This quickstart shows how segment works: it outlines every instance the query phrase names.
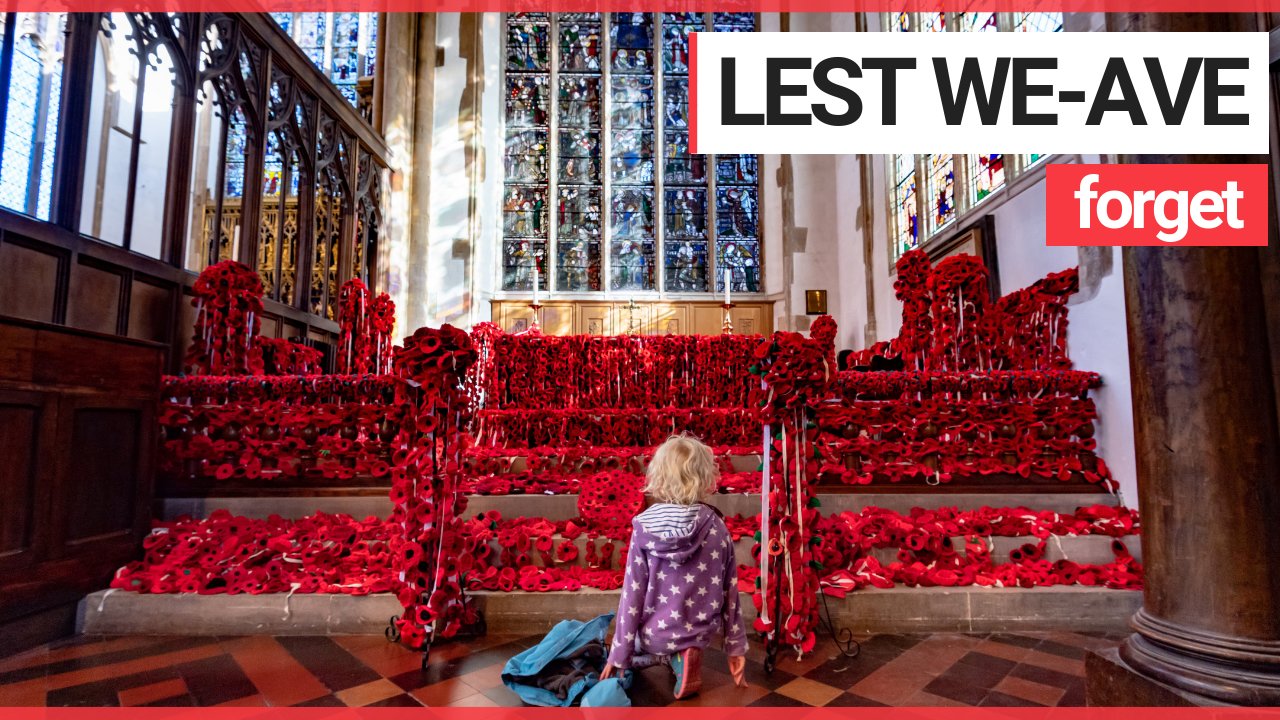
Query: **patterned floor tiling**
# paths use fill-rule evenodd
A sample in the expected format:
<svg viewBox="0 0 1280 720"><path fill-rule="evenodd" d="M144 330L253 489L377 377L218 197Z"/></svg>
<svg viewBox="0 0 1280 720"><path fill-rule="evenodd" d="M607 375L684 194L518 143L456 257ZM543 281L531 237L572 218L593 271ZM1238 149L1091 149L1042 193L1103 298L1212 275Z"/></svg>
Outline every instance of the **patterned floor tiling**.
<svg viewBox="0 0 1280 720"><path fill-rule="evenodd" d="M504 662L541 638L494 635L436 646L424 671L419 654L375 637L103 638L78 636L0 660L0 703L93 706L455 706L480 707L519 706L519 700L500 680ZM677 702L671 695L671 671L659 666L637 673L630 695L636 706L864 707L881 705L948 706L1084 705L1083 659L1088 650L1116 645L1119 635L1057 631L1050 633L938 634L861 636L858 656L844 657L829 640L823 642L802 661L783 651L773 674L764 672L763 653L754 645L747 661L748 688L735 688L727 671L727 658L717 647L706 651L703 692Z"/></svg>

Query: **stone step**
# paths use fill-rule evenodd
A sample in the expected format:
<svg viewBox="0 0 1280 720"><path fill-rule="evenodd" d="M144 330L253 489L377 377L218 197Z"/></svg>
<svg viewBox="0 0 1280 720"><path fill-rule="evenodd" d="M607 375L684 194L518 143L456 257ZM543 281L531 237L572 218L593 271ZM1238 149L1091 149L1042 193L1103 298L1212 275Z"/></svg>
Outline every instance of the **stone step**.
<svg viewBox="0 0 1280 720"><path fill-rule="evenodd" d="M1072 512L1079 507L1097 504L1116 505L1116 496L1105 493L938 493L922 492L890 492L818 493L824 515L875 506L904 513L915 507L929 508L948 507L971 510L986 506L1022 506L1038 511ZM296 518L319 512L348 514L360 518L372 515L386 517L391 511L391 501L385 497L367 497L318 496L256 498L236 497L168 498L163 501L162 517L170 520L183 514L206 518L214 509L225 509L236 515L264 519L273 514L288 518ZM474 495L469 497L468 514L497 510L504 518L539 517L551 520L567 520L578 516L576 495ZM727 515L754 515L760 512L760 494L716 494L709 501Z"/></svg>
<svg viewBox="0 0 1280 720"><path fill-rule="evenodd" d="M1047 561L1069 560L1078 564L1104 564L1115 560L1112 537L1100 535L1079 536L1051 536L1047 539L1044 557ZM992 558L998 563L1008 562L1010 552L1028 543L1035 545L1038 541L1035 537L1014 537L992 536L988 543ZM751 551L755 541L751 536L744 536L735 543L735 558L739 566L755 566ZM1119 538L1139 563L1142 559L1140 536L1129 535ZM577 558L570 563L555 562L555 566L572 565L585 566L585 548L587 541L586 536L580 536L573 541L578 550ZM898 561L898 550L893 548L873 549L870 554L883 564ZM489 562L501 568L500 555L502 547L496 538L491 541ZM527 553L531 565L544 566L540 553L532 549ZM964 554L965 542L964 537L952 537L953 545L960 553ZM552 556L565 538L555 535L553 543ZM620 558L614 552L613 567L619 567ZM601 541L597 541L596 546L600 550Z"/></svg>
<svg viewBox="0 0 1280 720"><path fill-rule="evenodd" d="M1141 592L1070 586L1033 588L922 588L864 589L828 603L835 625L860 633L1039 631L1068 628L1074 631L1123 631L1142 602ZM366 596L283 594L245 595L150 595L119 591L98 591L80 602L77 626L80 633L110 635L306 635L381 634L402 608L392 594ZM618 592L587 589L574 592L520 593L475 593L492 633L532 634L544 632L562 618L588 619L617 609ZM743 606L749 620L755 616L749 599L744 595Z"/></svg>

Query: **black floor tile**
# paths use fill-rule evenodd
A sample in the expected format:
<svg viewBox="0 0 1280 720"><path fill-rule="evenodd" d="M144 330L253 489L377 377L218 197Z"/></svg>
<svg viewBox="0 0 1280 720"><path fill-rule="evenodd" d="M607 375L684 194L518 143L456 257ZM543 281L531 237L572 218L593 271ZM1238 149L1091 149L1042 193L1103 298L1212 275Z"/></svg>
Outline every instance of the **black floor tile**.
<svg viewBox="0 0 1280 720"><path fill-rule="evenodd" d="M345 704L334 695L330 694L300 703L296 704L295 707L345 707Z"/></svg>
<svg viewBox="0 0 1280 720"><path fill-rule="evenodd" d="M403 693L368 705L367 707L423 707L422 703L407 693Z"/></svg>
<svg viewBox="0 0 1280 720"><path fill-rule="evenodd" d="M0 674L0 685L18 682L90 668L114 664L206 645L216 642L216 638L202 637L164 639L153 644L90 656L59 661L18 669Z"/></svg>
<svg viewBox="0 0 1280 720"><path fill-rule="evenodd" d="M220 655L175 666L175 670L185 681L189 692L198 706L210 706L255 695L259 690L230 655Z"/></svg>
<svg viewBox="0 0 1280 720"><path fill-rule="evenodd" d="M1066 688L1083 679L1079 676L1065 673L1025 663L1015 667L1009 674L1013 676L1037 682L1055 687Z"/></svg>
<svg viewBox="0 0 1280 720"><path fill-rule="evenodd" d="M381 675L370 668L332 640L326 637L316 637L287 636L276 638L278 642L297 660L323 684L333 692L337 692L381 679Z"/></svg>
<svg viewBox="0 0 1280 720"><path fill-rule="evenodd" d="M805 674L806 678L841 689L849 688L885 664L888 660L878 656L861 654L854 658L847 658L840 656L827 661Z"/></svg>
<svg viewBox="0 0 1280 720"><path fill-rule="evenodd" d="M1042 638L1005 633L993 633L989 635L988 639L1006 644L1029 649L1035 648L1042 640Z"/></svg>
<svg viewBox="0 0 1280 720"><path fill-rule="evenodd" d="M969 652L956 662L981 668L990 673L997 674L1001 677L1008 674L1018 663L1013 661L979 652Z"/></svg>
<svg viewBox="0 0 1280 720"><path fill-rule="evenodd" d="M979 687L967 682L943 675L933 680L924 688L926 692L969 705L977 705L989 693L989 687Z"/></svg>
<svg viewBox="0 0 1280 720"><path fill-rule="evenodd" d="M828 703L826 707L885 707L886 705L850 692L845 692Z"/></svg>
<svg viewBox="0 0 1280 720"><path fill-rule="evenodd" d="M1002 680L1015 665L1011 662L1007 666L997 665L986 666L974 663L964 663L958 662L941 674L939 677L987 690L991 689Z"/></svg>
<svg viewBox="0 0 1280 720"><path fill-rule="evenodd" d="M160 668L139 673L77 685L49 691L46 696L47 706L68 707L119 707L118 691L149 685L167 680L177 679L178 675L173 668Z"/></svg>
<svg viewBox="0 0 1280 720"><path fill-rule="evenodd" d="M800 701L784 695L775 692L771 692L748 705L751 707L811 707Z"/></svg>
<svg viewBox="0 0 1280 720"><path fill-rule="evenodd" d="M143 707L198 707L199 705L189 693L182 695L176 696L159 700L143 705Z"/></svg>
<svg viewBox="0 0 1280 720"><path fill-rule="evenodd" d="M1040 707L1041 705L1024 699L996 691L991 691L978 705L988 707Z"/></svg>
<svg viewBox="0 0 1280 720"><path fill-rule="evenodd" d="M1045 639L1034 648L1038 651L1052 654L1071 659L1083 660L1087 651L1087 649L1080 647Z"/></svg>

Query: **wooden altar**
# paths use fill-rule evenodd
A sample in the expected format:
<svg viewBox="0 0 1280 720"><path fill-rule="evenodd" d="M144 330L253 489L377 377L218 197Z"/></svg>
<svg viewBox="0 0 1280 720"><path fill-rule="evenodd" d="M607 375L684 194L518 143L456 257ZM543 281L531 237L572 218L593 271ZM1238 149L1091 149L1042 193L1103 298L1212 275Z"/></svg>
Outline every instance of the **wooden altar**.
<svg viewBox="0 0 1280 720"><path fill-rule="evenodd" d="M630 333L646 335L676 334L714 335L721 332L723 320L723 305L715 301L666 301L634 302L618 299L593 299L580 301L558 300L543 301L538 320L543 333L553 335L573 335L578 334L613 335ZM762 334L773 332L773 301L752 300L734 303L731 313L734 332L740 334ZM527 300L492 300L492 320L508 332L517 333L529 328L534 315Z"/></svg>

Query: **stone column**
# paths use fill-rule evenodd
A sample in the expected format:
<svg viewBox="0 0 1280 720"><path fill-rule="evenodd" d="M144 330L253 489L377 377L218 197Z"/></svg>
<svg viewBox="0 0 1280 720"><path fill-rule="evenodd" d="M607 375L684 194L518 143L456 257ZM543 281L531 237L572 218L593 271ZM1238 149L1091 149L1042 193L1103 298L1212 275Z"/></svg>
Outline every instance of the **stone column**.
<svg viewBox="0 0 1280 720"><path fill-rule="evenodd" d="M1267 298L1275 292L1262 269L1275 264L1268 248L1125 247L1123 255L1135 424L1135 437L1146 578L1143 607L1131 620L1135 633L1118 650L1088 657L1088 698L1091 705L1231 704L1274 705L1280 702L1280 479L1280 441L1273 375L1272 339L1269 335ZM1108 26L1111 31L1253 30L1253 15L1188 15L1147 13L1110 16ZM1121 156L1121 163L1266 162L1259 157Z"/></svg>

